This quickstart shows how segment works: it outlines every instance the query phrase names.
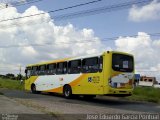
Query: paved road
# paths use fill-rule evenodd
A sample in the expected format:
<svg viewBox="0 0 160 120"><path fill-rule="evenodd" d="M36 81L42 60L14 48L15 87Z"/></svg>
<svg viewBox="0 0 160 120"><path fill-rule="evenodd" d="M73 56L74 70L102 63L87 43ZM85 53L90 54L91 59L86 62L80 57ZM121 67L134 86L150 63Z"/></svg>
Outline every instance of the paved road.
<svg viewBox="0 0 160 120"><path fill-rule="evenodd" d="M20 114L19 117L23 120L27 119L26 120L30 119L37 120L45 120L46 118L49 120L55 120L53 119L62 120L60 119L67 120L75 120L96 119L104 119L100 117L102 116L100 115L107 115L107 116L111 114L113 115L112 117L116 115L120 115L119 118L106 118L107 119L122 119L124 114L125 115L131 115L131 119L135 119L140 120L143 118L133 118L133 113L135 117L136 114L153 114L157 113L159 114L156 120L160 120L160 105L152 103L133 102L122 99L116 98L107 97L99 96L92 100L84 100L83 98L67 99L66 99L59 95L51 95L46 93L40 94L32 94L29 92L20 91L16 90L0 89L0 92L4 94L5 100L9 102L4 104L3 100L0 101L0 120L1 120L1 112L2 108L6 107L6 109L10 109L11 112L15 106L21 106L23 107L18 107L19 113L24 113L20 111L27 111L28 114ZM12 105L9 106L9 105L11 101L14 101ZM40 114L38 113L42 113L46 115L44 115ZM130 118L124 118L125 120ZM35 114L36 111L38 114Z"/></svg>
<svg viewBox="0 0 160 120"><path fill-rule="evenodd" d="M29 92L20 91L16 90L0 89L0 92L4 94L6 96L13 99L17 102L24 105L37 109L41 112L52 114L105 114L125 113L129 114L150 113L160 113L160 105L152 103L134 102L129 101L116 98L105 97L99 96L92 100L85 100L82 98L70 99L66 99L59 95L52 95L44 93L42 94L32 94Z"/></svg>
<svg viewBox="0 0 160 120"><path fill-rule="evenodd" d="M56 119L58 118L54 115L44 114L43 112L36 109L32 107L24 106L26 105L21 104L13 99L11 99L5 96L1 95L0 96L0 120L2 119L3 120L27 120L31 119L38 120L47 120L45 119L50 120Z"/></svg>
<svg viewBox="0 0 160 120"><path fill-rule="evenodd" d="M16 114L14 113L19 114L31 114L29 113L38 114L44 114L42 112L36 111L34 111L36 110L32 108L28 109L29 108L23 105L18 103L12 99L10 99L7 97L0 95L0 106L1 110L0 108L0 113L5 114Z"/></svg>

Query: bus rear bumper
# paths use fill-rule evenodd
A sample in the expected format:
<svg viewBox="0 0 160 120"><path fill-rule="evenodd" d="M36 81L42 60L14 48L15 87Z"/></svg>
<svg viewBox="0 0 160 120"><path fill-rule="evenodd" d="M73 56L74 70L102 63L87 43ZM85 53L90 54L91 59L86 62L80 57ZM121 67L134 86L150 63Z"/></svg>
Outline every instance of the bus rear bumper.
<svg viewBox="0 0 160 120"><path fill-rule="evenodd" d="M125 97L133 95L131 94L105 94L105 96L109 96L118 97Z"/></svg>
<svg viewBox="0 0 160 120"><path fill-rule="evenodd" d="M133 89L109 89L107 93L104 95L109 96L118 96L116 97L120 96L119 97L131 96L132 94Z"/></svg>

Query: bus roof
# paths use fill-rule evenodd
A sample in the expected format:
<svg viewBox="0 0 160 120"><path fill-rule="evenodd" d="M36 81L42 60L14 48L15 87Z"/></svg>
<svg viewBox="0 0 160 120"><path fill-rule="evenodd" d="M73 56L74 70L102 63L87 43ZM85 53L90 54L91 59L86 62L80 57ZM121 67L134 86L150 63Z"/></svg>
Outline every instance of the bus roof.
<svg viewBox="0 0 160 120"><path fill-rule="evenodd" d="M108 52L114 53L118 53L122 54L131 55L131 56L133 55L124 52L114 51L104 51L106 52L95 54L91 54L83 56L79 56L67 58L59 59L48 61L40 62L35 64L31 64L27 65L27 67L38 66L42 65L55 63L59 62L63 62L71 60L76 60L86 58L94 57L98 56L102 56L104 54Z"/></svg>

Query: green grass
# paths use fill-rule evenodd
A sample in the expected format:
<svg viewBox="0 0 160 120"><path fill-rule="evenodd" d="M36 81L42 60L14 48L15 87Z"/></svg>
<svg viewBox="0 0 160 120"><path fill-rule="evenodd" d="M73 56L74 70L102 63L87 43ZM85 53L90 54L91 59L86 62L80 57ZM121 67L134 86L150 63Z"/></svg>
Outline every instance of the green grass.
<svg viewBox="0 0 160 120"><path fill-rule="evenodd" d="M160 103L160 88L146 87L136 87L133 92L133 95L128 97L127 98L127 99L135 101L145 101L149 102Z"/></svg>
<svg viewBox="0 0 160 120"><path fill-rule="evenodd" d="M20 81L7 79L3 78L0 78L0 88L5 88L12 89L23 90L24 87L23 84L20 84Z"/></svg>

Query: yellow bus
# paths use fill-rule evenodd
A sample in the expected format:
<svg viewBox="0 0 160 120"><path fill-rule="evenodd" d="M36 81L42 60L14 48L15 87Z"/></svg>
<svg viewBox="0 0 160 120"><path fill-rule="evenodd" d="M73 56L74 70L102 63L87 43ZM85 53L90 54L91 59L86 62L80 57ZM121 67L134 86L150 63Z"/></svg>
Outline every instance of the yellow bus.
<svg viewBox="0 0 160 120"><path fill-rule="evenodd" d="M86 97L94 97L97 95L123 96L127 96L131 95L133 90L134 70L134 59L133 55L127 53L115 51L106 51L100 54L83 56L80 57L68 58L33 64L27 66L25 71L26 75L25 86L25 90L29 90L33 93L42 92L47 92L60 93L64 95L64 97L69 98L74 95L82 95Z"/></svg>

